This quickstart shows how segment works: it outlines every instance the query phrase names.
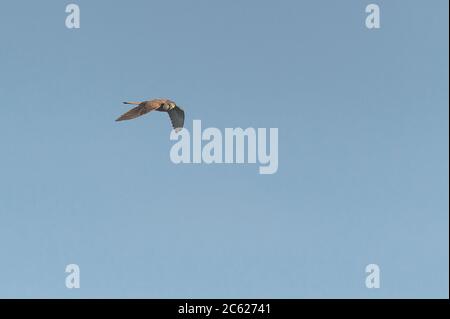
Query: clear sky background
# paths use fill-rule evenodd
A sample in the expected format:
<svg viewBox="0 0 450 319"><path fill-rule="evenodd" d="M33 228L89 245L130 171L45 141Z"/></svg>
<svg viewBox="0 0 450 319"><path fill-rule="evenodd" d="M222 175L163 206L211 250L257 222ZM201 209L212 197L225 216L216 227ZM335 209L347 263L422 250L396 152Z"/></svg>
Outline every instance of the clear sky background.
<svg viewBox="0 0 450 319"><path fill-rule="evenodd" d="M449 267L449 215L448 0L423 1L297 1L206 1L74 1L81 9L81 29L71 31L65 27L65 1L8 1L0 4L0 297L59 297L218 298L235 297L304 298L448 297ZM258 175L258 165L174 165L170 160L170 123L167 114L157 113L128 122L117 123L113 120L128 109L121 101L169 97L186 110L186 127L191 130L193 119L201 119L203 127L279 127L279 171L273 175ZM381 30L365 29L365 6L372 2L381 5ZM81 267L81 289L65 288L65 265L76 262ZM381 289L365 288L365 265L376 262L381 267Z"/></svg>

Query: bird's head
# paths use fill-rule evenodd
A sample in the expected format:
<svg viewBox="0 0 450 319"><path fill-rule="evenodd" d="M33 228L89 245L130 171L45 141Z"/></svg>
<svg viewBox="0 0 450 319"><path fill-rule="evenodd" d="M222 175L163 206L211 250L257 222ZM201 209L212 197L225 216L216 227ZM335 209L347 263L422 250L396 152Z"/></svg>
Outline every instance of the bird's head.
<svg viewBox="0 0 450 319"><path fill-rule="evenodd" d="M175 102L171 101L169 101L168 104L170 109L172 109L176 107L176 106Z"/></svg>

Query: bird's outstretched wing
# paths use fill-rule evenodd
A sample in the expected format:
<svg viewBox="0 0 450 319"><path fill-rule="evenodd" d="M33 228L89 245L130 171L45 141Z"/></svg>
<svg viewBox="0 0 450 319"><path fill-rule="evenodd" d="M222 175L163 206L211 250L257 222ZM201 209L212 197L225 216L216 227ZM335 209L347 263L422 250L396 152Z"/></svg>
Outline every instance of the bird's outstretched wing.
<svg viewBox="0 0 450 319"><path fill-rule="evenodd" d="M168 112L172 125L175 130L179 130L183 128L184 124L185 116L184 110L183 110L177 106L176 107L169 111Z"/></svg>
<svg viewBox="0 0 450 319"><path fill-rule="evenodd" d="M133 119L137 117L141 116L153 110L154 108L149 107L145 102L143 102L136 107L130 110L122 115L118 118L117 117L116 121L120 121Z"/></svg>

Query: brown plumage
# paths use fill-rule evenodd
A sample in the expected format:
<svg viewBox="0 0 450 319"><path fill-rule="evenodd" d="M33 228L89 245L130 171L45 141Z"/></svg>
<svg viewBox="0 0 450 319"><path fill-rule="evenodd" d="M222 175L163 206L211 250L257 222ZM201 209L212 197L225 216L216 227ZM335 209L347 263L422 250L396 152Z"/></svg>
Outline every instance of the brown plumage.
<svg viewBox="0 0 450 319"><path fill-rule="evenodd" d="M184 121L185 115L183 110L172 101L168 99L155 99L150 101L138 102L123 102L124 104L128 104L137 105L136 107L130 110L119 117L116 121L130 120L143 115L152 111L168 112L168 113L174 129L178 131L182 129L184 125Z"/></svg>

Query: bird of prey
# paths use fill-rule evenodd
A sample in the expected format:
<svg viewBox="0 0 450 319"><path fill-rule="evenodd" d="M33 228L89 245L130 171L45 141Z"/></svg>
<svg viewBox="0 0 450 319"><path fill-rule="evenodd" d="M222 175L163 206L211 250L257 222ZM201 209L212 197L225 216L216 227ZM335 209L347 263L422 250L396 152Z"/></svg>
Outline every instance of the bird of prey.
<svg viewBox="0 0 450 319"><path fill-rule="evenodd" d="M137 105L136 107L130 110L119 117L116 121L130 120L143 115L152 111L168 112L173 127L177 132L183 128L185 116L184 110L177 106L176 103L168 99L154 99L154 100L139 102L122 102L125 104Z"/></svg>

